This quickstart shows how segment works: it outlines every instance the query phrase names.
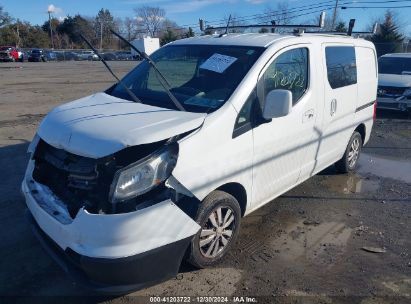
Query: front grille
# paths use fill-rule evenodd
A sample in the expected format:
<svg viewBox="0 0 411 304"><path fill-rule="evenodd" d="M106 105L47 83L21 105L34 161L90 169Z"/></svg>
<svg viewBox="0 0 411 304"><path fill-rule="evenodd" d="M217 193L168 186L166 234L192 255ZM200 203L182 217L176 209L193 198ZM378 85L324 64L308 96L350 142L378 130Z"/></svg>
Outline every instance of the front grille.
<svg viewBox="0 0 411 304"><path fill-rule="evenodd" d="M84 207L89 213L112 213L112 205L109 201L109 195L110 187L116 171L150 154L164 144L164 141L150 144L131 147L125 149L106 157L98 159L94 159L76 155L61 149L58 149L48 144L44 141L40 140L33 157L35 162L35 167L33 173L33 177L35 181L47 186L66 205L71 217L74 218L80 208Z"/></svg>
<svg viewBox="0 0 411 304"><path fill-rule="evenodd" d="M36 181L45 185L66 204L71 217L74 218L80 208L85 207L89 212L98 213L107 209L109 205L108 195L110 185L114 175L115 169L115 159L102 159L98 160L80 156L55 148L41 140L38 145L34 154L35 166L33 173L33 177Z"/></svg>

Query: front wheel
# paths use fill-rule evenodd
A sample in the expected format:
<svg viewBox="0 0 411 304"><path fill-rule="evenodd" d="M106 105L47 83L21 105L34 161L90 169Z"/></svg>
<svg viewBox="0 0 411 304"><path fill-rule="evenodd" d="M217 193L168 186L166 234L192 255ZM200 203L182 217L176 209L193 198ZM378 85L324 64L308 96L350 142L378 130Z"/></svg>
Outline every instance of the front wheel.
<svg viewBox="0 0 411 304"><path fill-rule="evenodd" d="M197 267L202 268L212 266L220 262L225 255L229 250L235 241L238 235L240 227L241 210L238 201L231 195L225 192L216 190L209 194L200 205L197 212L196 221L202 227L191 242L189 250L188 262Z"/></svg>
<svg viewBox="0 0 411 304"><path fill-rule="evenodd" d="M343 156L339 161L335 163L335 166L338 172L344 173L353 172L355 169L358 163L358 161L362 147L362 138L360 134L356 130L351 137L347 147Z"/></svg>

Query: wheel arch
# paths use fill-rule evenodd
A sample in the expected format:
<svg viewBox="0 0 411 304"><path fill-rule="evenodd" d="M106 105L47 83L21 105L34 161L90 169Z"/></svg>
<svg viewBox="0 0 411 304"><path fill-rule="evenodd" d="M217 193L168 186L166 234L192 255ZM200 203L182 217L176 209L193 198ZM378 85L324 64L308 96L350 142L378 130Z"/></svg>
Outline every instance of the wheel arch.
<svg viewBox="0 0 411 304"><path fill-rule="evenodd" d="M366 128L365 124L361 123L362 124L358 125L354 131L359 132L361 136L362 141L363 145L365 140L366 134Z"/></svg>
<svg viewBox="0 0 411 304"><path fill-rule="evenodd" d="M231 183L227 183L221 186L214 190L218 190L223 191L233 196L238 202L240 206L241 212L241 216L243 217L245 213L247 206L247 192L243 185L240 184L240 183L232 182Z"/></svg>

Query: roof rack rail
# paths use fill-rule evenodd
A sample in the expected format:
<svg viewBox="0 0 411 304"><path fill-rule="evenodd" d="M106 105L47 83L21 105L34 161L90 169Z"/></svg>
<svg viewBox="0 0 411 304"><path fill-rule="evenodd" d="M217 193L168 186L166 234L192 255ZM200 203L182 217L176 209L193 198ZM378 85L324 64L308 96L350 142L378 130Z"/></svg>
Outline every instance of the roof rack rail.
<svg viewBox="0 0 411 304"><path fill-rule="evenodd" d="M313 32L311 31L306 33L330 34L337 35L353 36L351 35L373 35L377 32L378 28L378 23L375 23L373 27L372 31L368 32L364 31L360 31L354 32L353 30L355 23L356 19L350 19L349 24L349 26L347 32L327 31L319 31Z"/></svg>
<svg viewBox="0 0 411 304"><path fill-rule="evenodd" d="M220 34L219 37L225 36L228 32L229 29L237 29L260 28L269 28L273 29L278 28L289 28L293 29L293 33L299 35L306 33L310 33L311 34L315 33L322 34L343 35L347 36L358 35L373 35L377 32L378 28L378 23L374 24L372 31L368 32L354 32L353 30L355 23L356 19L350 19L348 28L347 32L327 31L306 31L306 29L320 29L324 28L325 20L325 12L322 12L318 24L306 24L294 25L290 24L284 25L277 25L275 21L271 21L271 24L260 24L240 25L236 25L230 26L231 14L229 18L226 26L212 27L214 26L205 26L206 24L205 20L199 19L200 30L204 32L207 31L212 31L225 30L225 33Z"/></svg>
<svg viewBox="0 0 411 304"><path fill-rule="evenodd" d="M203 19L199 19L200 30L204 32L205 31L212 31L225 30L226 35L229 29L237 29L260 28L273 28L271 29L280 28L290 28L294 29L294 33L299 34L303 34L306 28L323 28L325 23L325 12L321 12L320 19L318 24L308 24L290 25L292 24L282 25L276 24L275 21L271 21L271 24L262 24L240 25L235 25L231 26L229 25L231 18L231 14L226 26L217 26L219 27L207 26L206 28L205 23L206 23ZM219 35L221 36L225 34Z"/></svg>

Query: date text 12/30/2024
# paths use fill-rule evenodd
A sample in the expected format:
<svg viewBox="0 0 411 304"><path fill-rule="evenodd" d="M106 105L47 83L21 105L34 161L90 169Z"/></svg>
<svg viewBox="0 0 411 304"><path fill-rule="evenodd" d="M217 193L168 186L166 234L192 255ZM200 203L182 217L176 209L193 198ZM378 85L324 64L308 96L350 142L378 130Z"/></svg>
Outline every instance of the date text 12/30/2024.
<svg viewBox="0 0 411 304"><path fill-rule="evenodd" d="M192 297L180 296L182 297L176 296L170 296L162 297L158 296L156 297L150 297L150 303L258 303L257 299L255 297L241 296L235 296L229 297L221 296L206 296Z"/></svg>

